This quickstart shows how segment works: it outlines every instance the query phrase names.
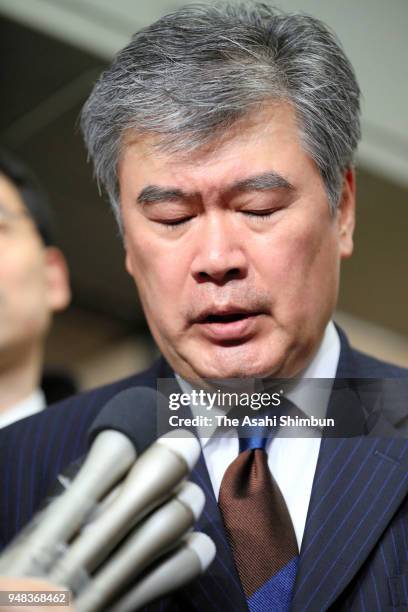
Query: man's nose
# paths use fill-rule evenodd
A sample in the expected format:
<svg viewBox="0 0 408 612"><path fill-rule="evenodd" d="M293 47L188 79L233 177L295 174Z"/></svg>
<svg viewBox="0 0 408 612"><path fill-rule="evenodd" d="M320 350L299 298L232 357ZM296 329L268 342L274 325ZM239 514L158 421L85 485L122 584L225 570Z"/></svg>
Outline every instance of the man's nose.
<svg viewBox="0 0 408 612"><path fill-rule="evenodd" d="M242 279L246 277L248 272L248 262L244 242L237 228L227 219L214 218L205 223L201 230L196 247L191 269L192 276L198 283L211 282L222 285L231 280Z"/></svg>

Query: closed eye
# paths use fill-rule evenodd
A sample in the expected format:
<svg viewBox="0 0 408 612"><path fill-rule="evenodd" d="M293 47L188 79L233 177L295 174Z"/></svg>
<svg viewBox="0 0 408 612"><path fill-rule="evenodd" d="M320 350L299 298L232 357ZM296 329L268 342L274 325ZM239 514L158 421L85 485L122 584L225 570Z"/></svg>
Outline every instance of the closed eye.
<svg viewBox="0 0 408 612"><path fill-rule="evenodd" d="M273 208L275 209L259 210L242 210L241 212L245 215L249 217L261 219L265 219L270 217L275 213L282 209L280 208Z"/></svg>
<svg viewBox="0 0 408 612"><path fill-rule="evenodd" d="M247 210L243 211L240 211L250 216L268 216L272 214L273 210L256 210L252 211Z"/></svg>
<svg viewBox="0 0 408 612"><path fill-rule="evenodd" d="M179 219L157 220L153 220L157 223L164 226L169 229L171 229L179 227L185 224L193 218L193 216L189 216L187 217L179 218Z"/></svg>

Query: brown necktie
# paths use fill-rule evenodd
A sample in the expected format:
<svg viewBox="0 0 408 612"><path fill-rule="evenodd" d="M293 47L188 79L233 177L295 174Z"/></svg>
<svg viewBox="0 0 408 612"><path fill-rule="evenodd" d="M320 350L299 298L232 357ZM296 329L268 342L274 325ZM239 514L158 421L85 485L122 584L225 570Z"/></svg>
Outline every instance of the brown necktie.
<svg viewBox="0 0 408 612"><path fill-rule="evenodd" d="M240 438L240 451L238 456L230 465L226 471L220 487L219 503L228 537L249 608L251 612L284 611L289 609L295 580L298 561L298 546L292 522L283 496L269 469L265 449L267 438L264 431L256 431L252 437Z"/></svg>

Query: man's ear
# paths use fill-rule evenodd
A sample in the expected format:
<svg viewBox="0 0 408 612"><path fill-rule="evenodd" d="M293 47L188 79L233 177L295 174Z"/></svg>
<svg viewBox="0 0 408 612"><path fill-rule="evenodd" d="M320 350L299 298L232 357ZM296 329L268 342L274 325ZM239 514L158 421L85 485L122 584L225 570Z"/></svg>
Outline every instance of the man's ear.
<svg viewBox="0 0 408 612"><path fill-rule="evenodd" d="M69 304L71 300L71 293L69 281L69 273L66 260L62 252L57 247L45 247L45 254L46 276L48 301L51 312L57 311L65 309Z"/></svg>
<svg viewBox="0 0 408 612"><path fill-rule="evenodd" d="M336 213L337 228L339 240L339 250L341 258L347 258L351 256L353 251L353 236L355 225L355 206L356 186L355 173L354 169L350 168L344 173L343 187L341 196Z"/></svg>
<svg viewBox="0 0 408 612"><path fill-rule="evenodd" d="M127 250L126 252L125 259L125 263L126 271L127 271L129 275L133 276L133 268L130 256Z"/></svg>
<svg viewBox="0 0 408 612"><path fill-rule="evenodd" d="M125 252L125 268L129 275L133 277L133 267L130 254L129 253L127 238L126 234L124 231L123 238L123 245Z"/></svg>

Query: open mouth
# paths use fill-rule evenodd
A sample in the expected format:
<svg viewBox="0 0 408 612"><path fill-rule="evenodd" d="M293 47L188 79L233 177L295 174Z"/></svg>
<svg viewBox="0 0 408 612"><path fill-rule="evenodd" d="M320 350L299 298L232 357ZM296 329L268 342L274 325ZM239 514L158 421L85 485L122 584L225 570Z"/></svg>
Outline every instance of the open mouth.
<svg viewBox="0 0 408 612"><path fill-rule="evenodd" d="M251 313L229 313L227 314L211 314L206 316L201 322L204 323L233 323L250 317L255 315Z"/></svg>
<svg viewBox="0 0 408 612"><path fill-rule="evenodd" d="M259 317L262 313L258 312L242 311L232 311L221 313L205 313L196 321L202 333L213 341L228 345L240 343L248 339L255 334L259 326Z"/></svg>

